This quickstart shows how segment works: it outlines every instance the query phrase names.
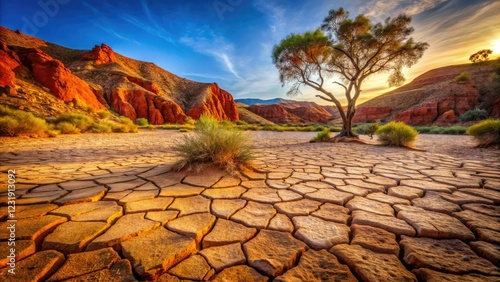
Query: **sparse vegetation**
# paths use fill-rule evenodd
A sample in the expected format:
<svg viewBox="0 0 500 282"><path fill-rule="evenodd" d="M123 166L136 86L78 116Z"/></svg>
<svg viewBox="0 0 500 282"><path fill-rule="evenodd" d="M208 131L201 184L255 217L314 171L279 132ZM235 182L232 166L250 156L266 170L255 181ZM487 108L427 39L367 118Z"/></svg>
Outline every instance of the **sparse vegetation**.
<svg viewBox="0 0 500 282"><path fill-rule="evenodd" d="M394 121L382 126L377 130L376 134L378 135L379 139L384 145L389 146L396 146L400 147L403 146L407 147L411 146L416 139L418 133L415 129L408 125L403 122L394 122Z"/></svg>
<svg viewBox="0 0 500 282"><path fill-rule="evenodd" d="M98 133L108 133L112 132L113 122L97 122L93 124L92 123L91 129L90 127L91 132Z"/></svg>
<svg viewBox="0 0 500 282"><path fill-rule="evenodd" d="M15 136L19 136L42 137L51 136L50 132L48 125L44 119L34 116L32 113L10 108L5 106L0 106L0 135L5 135L13 137Z"/></svg>
<svg viewBox="0 0 500 282"><path fill-rule="evenodd" d="M482 148L494 146L498 148L500 147L500 120L489 119L478 123L473 125L468 128L467 133L475 138L478 142L478 147L484 147Z"/></svg>
<svg viewBox="0 0 500 282"><path fill-rule="evenodd" d="M135 124L139 126L147 126L149 123L147 119L145 118L138 118L137 120L136 118Z"/></svg>
<svg viewBox="0 0 500 282"><path fill-rule="evenodd" d="M79 113L64 113L53 122L57 125L56 126L60 123L64 122L69 123L75 126L80 132L84 132L88 130L92 125L94 123L94 119L91 117L87 115Z"/></svg>
<svg viewBox="0 0 500 282"><path fill-rule="evenodd" d="M223 168L229 172L233 172L240 169L250 166L250 162L253 157L252 148L248 138L243 132L227 127L221 125L214 117L206 115L202 115L196 124L193 134L185 136L183 142L175 147L175 150L181 158L177 165L179 169L186 168L199 168L200 165L214 165Z"/></svg>
<svg viewBox="0 0 500 282"><path fill-rule="evenodd" d="M470 76L468 72L466 71L463 72L459 75L455 77L455 81L459 83L469 83L470 81Z"/></svg>
<svg viewBox="0 0 500 282"><path fill-rule="evenodd" d="M64 122L60 122L56 125L56 129L60 131L60 133L65 134L75 134L80 133L80 130L73 124L69 122L63 121Z"/></svg>
<svg viewBox="0 0 500 282"><path fill-rule="evenodd" d="M148 126L147 124L147 128L152 131L156 131L157 129L158 128L154 125L149 124Z"/></svg>
<svg viewBox="0 0 500 282"><path fill-rule="evenodd" d="M100 119L107 119L113 114L107 110L100 110L96 112L96 113Z"/></svg>
<svg viewBox="0 0 500 282"><path fill-rule="evenodd" d="M317 133L317 134L313 139L314 141L325 142L323 141L328 141L330 138L330 130L327 128L322 131Z"/></svg>
<svg viewBox="0 0 500 282"><path fill-rule="evenodd" d="M470 110L461 115L460 115L459 119L462 121L477 121L487 119L489 116L489 112L483 109L472 109L474 110Z"/></svg>
<svg viewBox="0 0 500 282"><path fill-rule="evenodd" d="M138 132L138 128L137 127L133 122L132 120L127 117L124 116L120 116L119 119L119 123L111 127L113 132L124 133L136 133Z"/></svg>
<svg viewBox="0 0 500 282"><path fill-rule="evenodd" d="M368 135L371 139L375 133L378 129L380 127L378 123L370 123L368 124L361 124L355 127L355 132L358 134L363 134Z"/></svg>

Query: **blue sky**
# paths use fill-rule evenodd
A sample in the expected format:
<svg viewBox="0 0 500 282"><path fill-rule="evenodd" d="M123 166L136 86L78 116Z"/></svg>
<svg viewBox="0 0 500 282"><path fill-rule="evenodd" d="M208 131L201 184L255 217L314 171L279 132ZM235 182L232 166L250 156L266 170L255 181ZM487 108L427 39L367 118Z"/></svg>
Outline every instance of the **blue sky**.
<svg viewBox="0 0 500 282"><path fill-rule="evenodd" d="M118 53L136 59L153 62L163 68L180 76L199 81L215 82L238 98L265 98L285 97L289 86L281 87L277 71L272 63L271 54L273 46L290 33L296 33L317 29L329 10L344 7L354 16L362 12L376 22L405 13L414 16L415 39L428 42L431 47L417 65L405 72L409 81L416 76L435 67L467 62L469 55L481 49L493 49L496 56L500 55L500 1L490 0L339 0L313 0L309 1L285 0L253 0L159 1L149 0L127 1L105 0L101 1L87 0L0 0L0 24L12 29L18 29L50 42L76 49L90 49L97 44L106 43ZM361 101L390 90L385 83L385 75L380 75L366 82ZM315 91L303 87L303 95L293 98L299 100L314 100Z"/></svg>

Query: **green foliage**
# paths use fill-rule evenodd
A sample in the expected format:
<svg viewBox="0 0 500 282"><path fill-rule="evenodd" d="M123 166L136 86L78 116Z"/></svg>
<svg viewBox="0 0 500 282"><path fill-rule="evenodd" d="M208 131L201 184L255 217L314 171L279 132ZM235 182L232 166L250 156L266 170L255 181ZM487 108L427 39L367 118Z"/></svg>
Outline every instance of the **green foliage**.
<svg viewBox="0 0 500 282"><path fill-rule="evenodd" d="M492 54L493 52L492 50L488 49L483 49L485 50L481 50L475 53L470 56L469 60L474 63L479 63L484 62L488 60L488 56Z"/></svg>
<svg viewBox="0 0 500 282"><path fill-rule="evenodd" d="M245 167L249 165L252 158L253 158L252 147L247 136L241 131L223 126L213 117L206 115L202 115L196 124L193 134L185 136L183 142L174 148L181 160L178 164L179 168L187 167L192 168L201 165L209 164L224 168L229 172L233 172L239 168Z"/></svg>
<svg viewBox="0 0 500 282"><path fill-rule="evenodd" d="M475 138L478 142L478 147L486 147L495 146L500 147L500 120L489 119L478 123L471 126L467 129L467 133Z"/></svg>
<svg viewBox="0 0 500 282"><path fill-rule="evenodd" d="M154 125L147 125L147 128L152 131L156 131L157 129L158 128Z"/></svg>
<svg viewBox="0 0 500 282"><path fill-rule="evenodd" d="M380 127L378 123L371 123L367 124L361 124L357 126L356 125L355 132L358 134L363 134L371 136L377 131L379 127Z"/></svg>
<svg viewBox="0 0 500 282"><path fill-rule="evenodd" d="M139 126L147 126L149 123L147 119L145 118L138 118L135 123Z"/></svg>
<svg viewBox="0 0 500 282"><path fill-rule="evenodd" d="M239 126L249 125L248 124L248 123L242 120L236 120L234 123Z"/></svg>
<svg viewBox="0 0 500 282"><path fill-rule="evenodd" d="M460 115L459 119L462 121L477 121L487 119L489 116L489 112L483 109L472 109L474 110L470 110L461 115Z"/></svg>
<svg viewBox="0 0 500 282"><path fill-rule="evenodd" d="M455 81L459 83L469 83L470 81L470 76L468 72L466 71L463 72L459 75L455 77Z"/></svg>
<svg viewBox="0 0 500 282"><path fill-rule="evenodd" d="M65 122L61 122L56 125L56 129L60 131L63 134L76 134L80 132L80 131L74 124L67 122L63 121Z"/></svg>
<svg viewBox="0 0 500 282"><path fill-rule="evenodd" d="M112 127L113 132L124 133L136 133L138 132L138 128L137 127L133 122L132 120L127 117L123 116L120 116L119 119L119 124L116 125Z"/></svg>
<svg viewBox="0 0 500 282"><path fill-rule="evenodd" d="M437 134L458 135L462 135L466 133L467 127L461 126L442 127L436 126L419 126L414 128L420 133Z"/></svg>
<svg viewBox="0 0 500 282"><path fill-rule="evenodd" d="M328 141L330 138L330 130L327 128L322 131L317 133L317 135L312 139L315 141Z"/></svg>
<svg viewBox="0 0 500 282"><path fill-rule="evenodd" d="M99 110L98 112L97 110L97 115L98 115L100 119L107 119L113 114L107 110Z"/></svg>
<svg viewBox="0 0 500 282"><path fill-rule="evenodd" d="M280 74L280 80L283 85L289 83L293 84L287 95L298 95L301 86L308 86L318 91L319 97L335 104L340 113L349 118L342 121L349 132L357 98L361 94L363 82L369 77L380 72L389 72L388 80L389 86L398 86L404 82L403 67L410 67L418 62L429 45L424 42L417 42L410 36L414 30L410 25L412 18L402 15L388 19L382 23L371 23L370 19L362 15L349 19L349 13L341 7L337 10L330 10L323 22L320 29L299 34L292 34L283 39L280 43L274 46L272 54L273 62ZM345 97L348 102L347 111L343 108L338 98L324 87L332 73L340 78L336 83L345 89Z"/></svg>
<svg viewBox="0 0 500 282"><path fill-rule="evenodd" d="M378 129L376 133L379 137L379 139L384 145L389 146L411 146L416 139L418 132L412 127L407 125L403 122L394 122L394 121L382 126Z"/></svg>
<svg viewBox="0 0 500 282"><path fill-rule="evenodd" d="M185 121L184 124L187 125L192 125L194 126L196 122L197 121L192 118L193 117L188 116Z"/></svg>
<svg viewBox="0 0 500 282"><path fill-rule="evenodd" d="M56 125L60 123L65 122L72 124L81 132L84 132L88 130L94 122L93 118L87 115L79 113L65 113L60 116L54 121Z"/></svg>
<svg viewBox="0 0 500 282"><path fill-rule="evenodd" d="M17 136L22 136L22 135L34 137L45 137L49 135L49 128L45 120L41 118L34 116L32 113L10 108L5 106L0 106L0 135Z"/></svg>
<svg viewBox="0 0 500 282"><path fill-rule="evenodd" d="M114 124L117 124L113 122L97 122L93 124L92 123L91 129L90 127L91 132L98 133L109 133L113 131L112 129Z"/></svg>

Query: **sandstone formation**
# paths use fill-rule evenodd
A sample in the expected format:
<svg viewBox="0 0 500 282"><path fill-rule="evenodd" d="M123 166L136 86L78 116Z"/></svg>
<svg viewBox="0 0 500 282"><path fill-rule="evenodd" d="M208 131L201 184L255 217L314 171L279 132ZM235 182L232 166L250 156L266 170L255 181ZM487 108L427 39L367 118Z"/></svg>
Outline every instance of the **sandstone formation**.
<svg viewBox="0 0 500 282"><path fill-rule="evenodd" d="M353 123L361 123L374 122L378 120L381 120L386 118L391 114L392 110L390 107L359 107L356 111L356 112L353 118Z"/></svg>
<svg viewBox="0 0 500 282"><path fill-rule="evenodd" d="M9 49L7 45L2 41L0 41L0 87L4 87L8 86L12 88L15 86L16 78L15 70L22 65L16 53Z"/></svg>
<svg viewBox="0 0 500 282"><path fill-rule="evenodd" d="M105 64L109 63L116 62L116 58L114 52L108 45L104 44L100 46L96 45L92 50L91 52L87 53L83 56L82 55L82 60L88 61L92 61L97 65Z"/></svg>
<svg viewBox="0 0 500 282"><path fill-rule="evenodd" d="M8 104L15 107L25 106L22 101L41 103L40 98L45 99L49 91L59 101L98 110L108 107L118 113L131 119L146 118L151 124L176 123L184 123L188 115L197 120L202 114L209 114L220 120L239 120L239 115L233 97L215 83L201 83L179 77L151 63L143 62L131 59L114 52L110 46L103 44L96 46L88 52L66 48L0 27L0 71L0 87L8 87L7 93L16 94L16 88L22 88L22 92L18 93L20 99L10 99ZM41 116L57 115L72 109L63 109L64 107L51 107L51 114L31 105L30 110ZM16 78L16 70L26 67L27 74ZM15 46L14 50L8 46ZM47 100L46 104L53 104Z"/></svg>

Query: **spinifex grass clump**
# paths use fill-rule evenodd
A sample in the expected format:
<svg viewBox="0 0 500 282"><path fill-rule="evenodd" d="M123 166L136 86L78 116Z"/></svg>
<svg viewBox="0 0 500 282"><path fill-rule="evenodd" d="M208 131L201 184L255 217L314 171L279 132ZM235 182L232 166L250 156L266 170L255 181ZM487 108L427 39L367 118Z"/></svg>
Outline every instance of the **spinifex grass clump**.
<svg viewBox="0 0 500 282"><path fill-rule="evenodd" d="M239 169L244 169L250 166L250 162L253 158L252 146L249 141L249 137L241 131L221 125L214 117L206 115L202 115L196 124L193 133L185 136L183 142L174 148L181 160L177 163L178 169L186 168L193 169L193 168L200 169L205 165L212 165L222 168L231 173Z"/></svg>
<svg viewBox="0 0 500 282"><path fill-rule="evenodd" d="M387 146L410 147L416 139L418 132L412 127L407 125L403 122L391 122L382 126L378 129L376 133L379 137L379 139L383 144Z"/></svg>
<svg viewBox="0 0 500 282"><path fill-rule="evenodd" d="M330 131L327 127L320 132L318 132L316 136L313 139L313 141L320 141L318 142L324 141L328 141L330 138Z"/></svg>
<svg viewBox="0 0 500 282"><path fill-rule="evenodd" d="M88 130L92 125L94 123L94 119L90 116L84 114L78 113L64 113L55 120L56 126L61 123L68 123L74 125L80 132L84 132Z"/></svg>
<svg viewBox="0 0 500 282"><path fill-rule="evenodd" d="M145 118L137 118L135 124L136 122L136 125L145 127L146 126L149 124L148 120Z"/></svg>
<svg viewBox="0 0 500 282"><path fill-rule="evenodd" d="M363 124L359 125L355 128L355 132L358 134L365 134L371 137L375 134L379 127L380 127L378 123L371 123L367 124Z"/></svg>
<svg viewBox="0 0 500 282"><path fill-rule="evenodd" d="M487 147L496 146L498 149L500 146L500 120L496 120L490 119L491 120L486 120L478 123L471 126L467 129L467 134L474 136L478 142L478 147Z"/></svg>
<svg viewBox="0 0 500 282"><path fill-rule="evenodd" d="M34 116L32 113L10 108L5 106L0 106L0 135L17 136L26 135L24 136L41 137L45 137L51 135L48 125L44 119Z"/></svg>

